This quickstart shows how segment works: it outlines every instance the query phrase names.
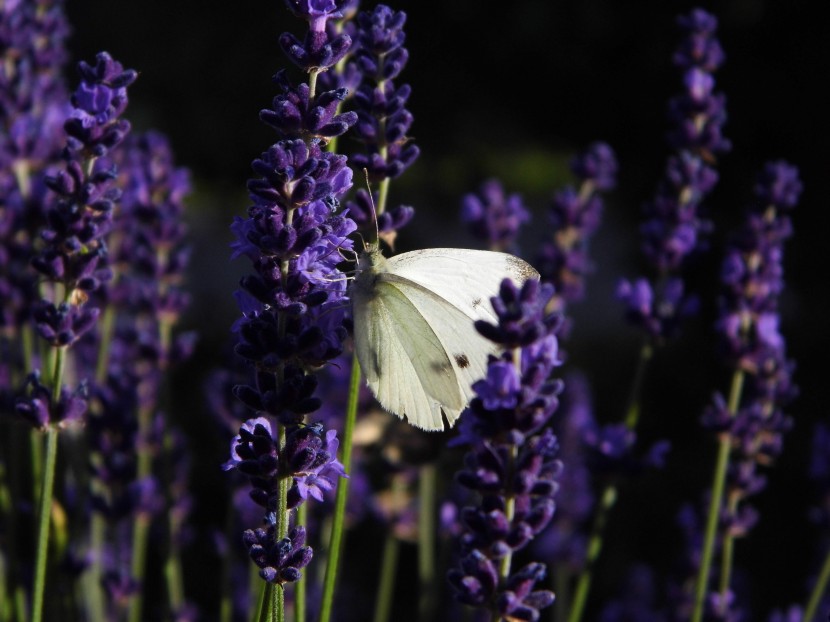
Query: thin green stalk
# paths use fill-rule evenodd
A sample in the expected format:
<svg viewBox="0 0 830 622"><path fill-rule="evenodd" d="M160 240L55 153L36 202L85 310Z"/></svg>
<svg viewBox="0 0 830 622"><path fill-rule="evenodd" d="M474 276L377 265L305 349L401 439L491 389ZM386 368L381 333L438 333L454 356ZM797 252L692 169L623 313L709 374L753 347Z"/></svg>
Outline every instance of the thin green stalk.
<svg viewBox="0 0 830 622"><path fill-rule="evenodd" d="M294 590L294 622L305 622L306 616L306 591L307 581L306 572L303 572L299 580L295 583ZM308 513L307 504L303 503L297 509L297 524L302 525L307 524L308 518Z"/></svg>
<svg viewBox="0 0 830 622"><path fill-rule="evenodd" d="M274 591L275 587L272 583L262 582L258 601L258 605L256 609L256 615L252 618L252 622L270 622L273 618L274 609L272 605L274 601Z"/></svg>
<svg viewBox="0 0 830 622"><path fill-rule="evenodd" d="M399 542L390 528L386 535L379 578L378 592L375 605L374 622L388 622L393 600L399 549Z"/></svg>
<svg viewBox="0 0 830 622"><path fill-rule="evenodd" d="M704 537L703 547L701 553L701 561L695 585L695 599L692 617L692 622L701 622L703 618L706 591L713 558L720 510L722 505L731 446L731 437L724 432L719 439L718 452L712 482L712 490ZM741 370L736 370L733 376L728 404L728 411L733 418L737 411L743 386L744 375Z"/></svg>
<svg viewBox="0 0 830 622"><path fill-rule="evenodd" d="M143 579L146 566L147 543L150 525L150 516L142 511L134 520L133 529L132 548L131 573L139 588L131 600L129 610L129 622L140 622L142 618L143 598Z"/></svg>
<svg viewBox="0 0 830 622"><path fill-rule="evenodd" d="M592 528L586 553L586 560L585 567L580 574L573 596L573 604L568 617L568 622L577 622L582 619L592 581L594 565L599 556L602 549L605 526L611 509L615 505L617 497L617 486L609 485L603 491Z"/></svg>
<svg viewBox="0 0 830 622"><path fill-rule="evenodd" d="M146 557L150 523L149 516L142 512L135 518L132 536L132 547L131 574L132 578L140 588L136 592L130 600L129 613L129 622L140 622L142 618L144 577L146 569ZM150 476L152 469L152 454L148 440L150 436L152 423L152 409L143 406L138 413L138 429L137 433L138 443L136 480L141 481Z"/></svg>
<svg viewBox="0 0 830 622"><path fill-rule="evenodd" d="M46 452L38 515L36 564L32 600L32 622L41 622L43 615L43 600L45 588L45 580L49 541L49 531L58 441L58 428L50 425L46 432Z"/></svg>
<svg viewBox="0 0 830 622"><path fill-rule="evenodd" d="M419 498L418 551L420 591L419 604L420 620L433 620L436 600L435 569L435 548L436 484L437 472L434 464L427 464L420 467L419 490Z"/></svg>
<svg viewBox="0 0 830 622"><path fill-rule="evenodd" d="M329 622L332 611L334 594L339 561L344 535L345 509L348 492L349 479L341 478L338 483L330 542L329 556L324 580L322 601L319 622ZM356 356L353 356L349 398L342 439L342 457L341 461L347 474L351 469L352 445L352 437L355 425L361 376L360 367Z"/></svg>
<svg viewBox="0 0 830 622"><path fill-rule="evenodd" d="M830 581L830 548L828 548L821 570L808 600L807 604L804 609L803 622L813 622L818 610L821 601L827 590L828 584Z"/></svg>
<svg viewBox="0 0 830 622"><path fill-rule="evenodd" d="M289 518L288 502L287 499L289 487L289 478L285 477L280 477L278 487L278 493L276 517L276 540L279 541L286 537L288 532ZM279 585L275 585L273 589L274 594L272 615L277 622L284 622L285 618L285 594L283 586ZM284 425L279 425L278 441L281 454L286 446L287 435L286 430Z"/></svg>
<svg viewBox="0 0 830 622"><path fill-rule="evenodd" d="M558 566L554 569L553 578L553 590L556 597L554 604L549 610L550 619L557 622L565 619L567 613L570 609L570 586L572 577L572 573L565 567Z"/></svg>
<svg viewBox="0 0 830 622"><path fill-rule="evenodd" d="M579 622L582 618L587 602L593 576L594 567L601 553L604 541L604 532L610 513L616 502L618 495L618 483L615 477L606 485L601 494L588 542L585 565L579 576L573 597L573 605L569 613L568 622ZM640 414L640 395L647 367L653 355L653 347L649 342L645 342L642 347L632 383L631 391L624 421L627 428L634 431L638 425Z"/></svg>

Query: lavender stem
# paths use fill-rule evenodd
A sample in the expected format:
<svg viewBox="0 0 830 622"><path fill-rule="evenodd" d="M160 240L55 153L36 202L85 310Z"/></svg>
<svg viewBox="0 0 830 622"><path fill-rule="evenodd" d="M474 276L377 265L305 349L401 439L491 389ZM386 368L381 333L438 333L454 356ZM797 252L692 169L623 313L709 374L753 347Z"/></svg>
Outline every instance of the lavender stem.
<svg viewBox="0 0 830 622"><path fill-rule="evenodd" d="M713 477L711 498L707 518L700 566L695 586L695 598L692 622L701 622L703 618L704 605L709 574L712 562L719 515L723 497L731 447L731 437L724 431L719 440L717 460ZM728 411L733 418L738 409L744 380L744 372L737 368L733 375L728 404ZM728 589L729 577L721 575L721 593Z"/></svg>
<svg viewBox="0 0 830 622"><path fill-rule="evenodd" d="M336 579L344 532L345 509L349 485L349 479L342 479L338 482L331 533L329 557L327 563L324 581L322 601L319 622L329 622L331 616ZM352 360L349 397L342 439L342 458L341 462L346 473L351 472L352 445L352 437L355 426L361 376L360 367L355 354Z"/></svg>
<svg viewBox="0 0 830 622"><path fill-rule="evenodd" d="M43 614L43 600L45 588L45 573L48 554L49 532L58 440L58 428L51 424L46 430L46 452L39 506L37 548L32 601L32 622L41 622ZM57 369L62 367L62 349L60 347L56 367L56 377L60 379ZM59 387L56 394L60 395Z"/></svg>

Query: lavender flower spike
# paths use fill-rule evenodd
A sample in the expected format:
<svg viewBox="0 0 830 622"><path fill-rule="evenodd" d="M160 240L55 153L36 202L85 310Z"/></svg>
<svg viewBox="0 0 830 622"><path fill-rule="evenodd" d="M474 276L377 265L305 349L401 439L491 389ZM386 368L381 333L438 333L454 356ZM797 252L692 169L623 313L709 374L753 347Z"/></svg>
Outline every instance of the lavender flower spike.
<svg viewBox="0 0 830 622"><path fill-rule="evenodd" d="M459 441L470 445L464 467L457 475L458 482L481 495L480 505L463 508L461 515L464 529L459 538L461 557L458 566L449 572L448 579L461 602L488 610L507 619L537 620L541 609L553 603L553 593L535 588L545 574L545 564L532 562L517 570L509 569L512 555L526 547L549 523L554 514L554 501L561 464L557 459L558 441L547 425L558 404L562 383L549 377L559 363L556 332L560 325L559 316L546 315L545 308L553 294L552 287L530 280L518 289L508 280L504 280L498 296L491 299L499 324L477 323L477 328L485 336L509 349L501 357L490 356L487 377L473 385L477 395L461 420Z"/></svg>
<svg viewBox="0 0 830 622"><path fill-rule="evenodd" d="M687 290L681 273L693 257L706 248L705 236L711 231L711 225L703 213L704 201L719 179L714 165L717 155L730 151L731 144L721 133L726 120L725 97L714 90L715 84L713 75L723 61L724 55L715 35L717 21L714 16L700 9L696 9L677 19L684 36L674 56L675 65L682 71L683 91L670 101L669 114L673 126L669 133L669 141L675 151L668 159L664 175L652 200L644 206L645 220L641 227L644 254L656 277L648 280L621 281L616 295L625 306L627 319L644 330L650 340L660 341L677 334L682 318L696 312L697 303ZM646 298L654 301L643 305Z"/></svg>
<svg viewBox="0 0 830 622"><path fill-rule="evenodd" d="M491 178L482 184L478 194L469 193L462 198L461 220L475 237L487 243L488 249L500 251L510 251L514 249L520 226L529 220L530 216L523 204L521 196L515 192L506 196L500 181Z"/></svg>

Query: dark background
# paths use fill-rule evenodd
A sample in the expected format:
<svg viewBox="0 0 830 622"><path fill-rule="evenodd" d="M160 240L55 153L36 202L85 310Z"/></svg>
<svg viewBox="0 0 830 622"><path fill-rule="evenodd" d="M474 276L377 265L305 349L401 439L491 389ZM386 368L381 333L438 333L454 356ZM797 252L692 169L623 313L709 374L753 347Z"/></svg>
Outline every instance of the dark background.
<svg viewBox="0 0 830 622"><path fill-rule="evenodd" d="M801 396L791 410L796 424L759 506L763 518L749 541L739 544L738 564L753 571L752 599L759 612L804 599L803 581L813 566L817 532L804 517L811 496L805 477L812 423L828 417L827 223L828 60L827 29L816 2L738 0L704 4L668 1L550 0L417 2L391 3L409 15L406 28L410 62L398 82L412 84L413 137L423 152L419 161L392 186L391 202L414 205L418 216L399 238L399 250L442 245L475 246L458 221L459 198L492 175L501 178L508 190L522 192L536 220L522 238L522 249L532 256L552 191L568 180L567 159L596 139L609 142L620 161L619 188L608 197L604 223L592 246L597 270L589 283L587 300L573 307L575 331L568 346L570 367L585 370L595 388L597 417L607 422L621 418L640 337L623 323L612 295L617 278L642 273L637 227L642 203L652 196L667 157L665 103L681 86L670 59L678 39L675 16L699 5L717 14L727 61L716 75L718 89L726 94L729 119L724 131L734 147L719 163L721 182L707 203L716 225L712 252L689 277L704 294L704 310L681 340L660 352L648 378L643 437L670 437L675 447L666 472L647 477L625 492L609 531L605 573L597 578L598 594L615 593L628 560L648 561L664 571L670 563L664 551L679 552L672 521L680 500L698 499L710 476L714 443L698 431L697 419L713 391L727 389L728 374L715 358L711 328L721 243L750 199L755 177L765 161L782 158L800 167L805 190L794 216L795 233L786 250L787 293L782 303L783 330L796 363ZM209 417L199 389L208 369L221 363L236 312L231 295L246 264L228 261L229 223L248 206L244 189L250 162L276 138L256 117L276 93L269 77L285 63L276 39L284 29L302 34L301 24L279 2L170 0L131 2L70 0L67 8L74 31L70 44L74 60L89 59L103 49L142 75L132 88L129 116L137 129L157 128L170 136L180 164L191 169L196 190L188 203L194 253L190 276L195 306L184 322L203 333L196 358L177 375L178 417L199 445L205 477L194 482L201 520L207 525L216 500L209 496L209 471L224 458L224 447L205 431Z"/></svg>

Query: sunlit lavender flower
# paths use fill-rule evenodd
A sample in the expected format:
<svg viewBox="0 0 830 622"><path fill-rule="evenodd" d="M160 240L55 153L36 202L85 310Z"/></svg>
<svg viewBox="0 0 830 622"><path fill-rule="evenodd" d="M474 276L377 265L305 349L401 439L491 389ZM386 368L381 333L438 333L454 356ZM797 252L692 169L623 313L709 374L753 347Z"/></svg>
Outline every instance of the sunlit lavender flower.
<svg viewBox="0 0 830 622"><path fill-rule="evenodd" d="M705 248L705 237L712 225L702 214L703 202L717 182L718 176L713 164L717 155L728 151L731 143L721 135L726 118L724 96L714 91L714 73L723 61L724 55L715 35L717 21L714 16L700 9L694 9L687 15L680 16L677 21L684 35L674 56L675 65L682 71L684 90L670 101L670 119L674 127L669 133L669 140L676 152L668 159L664 178L659 184L654 198L644 206L645 221L641 227L644 253L657 278L621 282L616 295L625 304L627 320L641 327L649 339L660 340L676 334L683 317L695 312L696 308L681 276L682 270L694 255Z"/></svg>
<svg viewBox="0 0 830 622"><path fill-rule="evenodd" d="M596 142L571 160L571 170L579 181L579 187L568 186L556 193L551 203L549 219L552 231L550 238L543 241L535 265L539 270L542 281L552 283L556 291L554 309L562 311L567 304L581 300L584 295L585 279L592 270L592 264L589 257L589 244L601 221L603 206L602 193L612 190L616 185L617 162L613 150L606 143Z"/></svg>
<svg viewBox="0 0 830 622"><path fill-rule="evenodd" d="M462 198L461 219L473 236L486 243L488 249L500 251L514 251L520 227L529 220L530 216L523 204L522 197L517 193L506 195L502 185L497 179L491 179L484 182L477 193L469 193Z"/></svg>
<svg viewBox="0 0 830 622"><path fill-rule="evenodd" d="M311 560L311 549L304 546L305 530L298 525L288 534L288 517L277 513L283 506L280 482L289 481L288 506L293 509L310 497L320 499L345 472L336 457L338 442L334 430L325 431L322 425L307 425L304 418L322 405L316 394L317 380L314 371L344 351L346 303L346 279L337 267L342 260L341 251L354 245L348 237L356 228L354 221L337 213L340 199L351 186L352 172L343 156L322 150L328 139L342 134L358 119L354 113L339 113L339 103L345 96L345 89L315 93L316 73L337 63L348 51L352 42L347 34L330 35L327 22L341 17L339 2L296 2L285 3L295 14L309 22L309 33L303 43L288 33L280 37L283 48L292 61L309 72L310 81L295 88L289 85L283 71L275 77L283 92L275 98L271 109L263 111L260 118L285 137L253 161L252 168L258 177L247 182L251 202L246 219L234 219L233 257L245 256L252 262L253 272L242 278L236 298L243 315L233 327L238 339L234 352L256 371L252 383L234 386L234 395L258 415L244 423L231 445L231 457L224 468L237 470L251 478L251 498L266 510L267 528L246 532L245 543L264 580L278 584L298 580L299 570ZM279 425L272 434L271 420Z"/></svg>
<svg viewBox="0 0 830 622"><path fill-rule="evenodd" d="M490 358L487 377L473 385L476 395L462 421L460 441L470 444L464 467L457 475L460 484L481 494L480 506L464 508L461 515L464 530L460 537L461 559L458 566L450 571L448 578L459 600L510 619L537 620L540 610L553 602L553 593L534 587L545 575L545 564L532 562L517 570L510 569L511 555L527 546L552 519L559 468L557 439L546 425L557 408L561 382L549 379L553 370L559 364L556 334L560 321L558 316L544 313L553 290L530 279L519 289L506 279L492 303L499 320L498 325L476 322L481 334L508 349L502 356Z"/></svg>
<svg viewBox="0 0 830 622"><path fill-rule="evenodd" d="M41 234L44 245L32 261L33 268L52 286L46 289L54 298L41 300L32 313L38 334L54 348L64 348L74 343L93 327L100 313L100 308L85 304L103 283L110 279L106 238L112 228L112 209L121 196L115 184L116 170L104 156L122 141L129 129L129 123L119 118L127 104L127 86L136 79L136 71L127 70L105 53L99 53L94 67L82 61L79 65L81 82L72 97L73 109L64 126L68 137L64 155L67 165L54 176L46 179L47 185L59 198L46 214L47 223ZM61 405L53 404L56 417ZM50 422L57 423L58 419L50 418Z"/></svg>

